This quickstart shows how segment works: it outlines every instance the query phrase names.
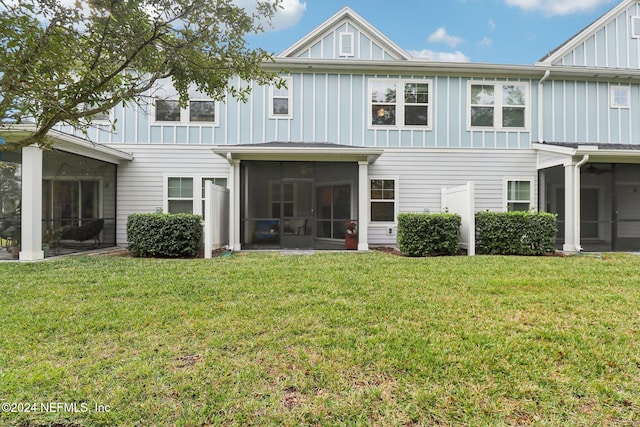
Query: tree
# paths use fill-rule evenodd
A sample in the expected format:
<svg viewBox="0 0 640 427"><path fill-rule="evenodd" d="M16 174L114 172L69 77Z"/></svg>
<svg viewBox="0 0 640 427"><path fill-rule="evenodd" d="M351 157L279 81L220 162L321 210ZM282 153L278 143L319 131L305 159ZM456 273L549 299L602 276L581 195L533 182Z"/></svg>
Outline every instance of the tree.
<svg viewBox="0 0 640 427"><path fill-rule="evenodd" d="M0 0L0 120L4 123L19 123L27 119L35 123L36 131L26 138L0 146L0 150L12 150L32 144L48 147L47 132L60 122L85 131L92 117L122 103L141 103L146 92L162 79L170 79L178 94L181 106L187 104L189 87L193 86L213 99L220 100L229 92L232 96L245 100L250 88L230 85L230 77L238 76L244 81L255 81L261 84L283 83L276 75L263 69L261 63L273 59L265 50L248 48L244 36L263 31L261 22L270 22L281 0L256 1L256 8L250 13L230 0L77 0L72 6L60 0Z"/></svg>

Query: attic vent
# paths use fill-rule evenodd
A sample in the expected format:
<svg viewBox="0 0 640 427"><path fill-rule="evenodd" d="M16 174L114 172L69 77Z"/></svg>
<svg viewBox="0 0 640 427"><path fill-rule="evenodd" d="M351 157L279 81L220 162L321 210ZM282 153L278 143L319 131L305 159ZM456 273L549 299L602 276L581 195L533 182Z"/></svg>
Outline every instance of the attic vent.
<svg viewBox="0 0 640 427"><path fill-rule="evenodd" d="M342 32L339 36L339 56L346 57L350 57L354 56L354 37L353 33Z"/></svg>
<svg viewBox="0 0 640 427"><path fill-rule="evenodd" d="M632 38L640 38L640 16L635 16L631 17L631 24Z"/></svg>

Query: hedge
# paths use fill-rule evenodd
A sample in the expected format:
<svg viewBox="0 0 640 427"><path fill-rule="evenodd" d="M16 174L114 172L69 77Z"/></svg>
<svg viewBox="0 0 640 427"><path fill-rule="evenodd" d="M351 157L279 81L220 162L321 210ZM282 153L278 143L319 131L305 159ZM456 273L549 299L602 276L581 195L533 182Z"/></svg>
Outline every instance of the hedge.
<svg viewBox="0 0 640 427"><path fill-rule="evenodd" d="M548 213L528 211L524 212L518 211L510 212L479 212L475 214L476 234L476 253L481 254L520 255L541 255L555 251L555 242L557 231L557 222L556 215Z"/></svg>
<svg viewBox="0 0 640 427"><path fill-rule="evenodd" d="M135 257L166 257L170 258L185 257L196 257L202 245L202 228L200 216L191 214L175 214L153 213L151 214L133 214L128 217L127 230L127 238L129 242L129 250Z"/></svg>
<svg viewBox="0 0 640 427"><path fill-rule="evenodd" d="M410 256L443 255L447 255L458 254L460 247L460 231L461 219L459 215L447 213L440 214L420 213L402 213L398 215L398 242L401 253Z"/></svg>

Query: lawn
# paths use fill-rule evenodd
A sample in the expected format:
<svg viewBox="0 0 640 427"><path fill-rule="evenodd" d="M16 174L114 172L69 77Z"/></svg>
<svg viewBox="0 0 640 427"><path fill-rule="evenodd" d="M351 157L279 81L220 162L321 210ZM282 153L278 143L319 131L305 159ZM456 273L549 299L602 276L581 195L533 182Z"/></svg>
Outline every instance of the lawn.
<svg viewBox="0 0 640 427"><path fill-rule="evenodd" d="M81 257L31 264L0 263L0 424L27 426L300 425L457 425L640 426L640 257L631 255L524 258L520 257L482 257L405 258L373 251L369 253L318 253L309 256L272 253L243 253L211 260L150 260L121 257Z"/></svg>

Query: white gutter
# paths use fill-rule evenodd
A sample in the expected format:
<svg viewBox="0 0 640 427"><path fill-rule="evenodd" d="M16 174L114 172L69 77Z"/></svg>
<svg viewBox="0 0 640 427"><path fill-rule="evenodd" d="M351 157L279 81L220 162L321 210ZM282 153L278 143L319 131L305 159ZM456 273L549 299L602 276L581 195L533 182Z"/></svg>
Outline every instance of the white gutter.
<svg viewBox="0 0 640 427"><path fill-rule="evenodd" d="M580 168L586 163L587 163L590 157L589 154L585 154L582 159L574 167L574 186L578 187L574 191L574 237L575 241L574 244L577 252L581 252L584 250L580 244L580 232L581 234L580 219L581 214L580 205L580 190L581 186L580 177Z"/></svg>
<svg viewBox="0 0 640 427"><path fill-rule="evenodd" d="M538 142L543 144L544 140L543 133L544 135L544 121L543 116L544 112L543 107L544 98L543 89L544 82L550 77L551 71L547 69L544 75L540 80L538 84Z"/></svg>

